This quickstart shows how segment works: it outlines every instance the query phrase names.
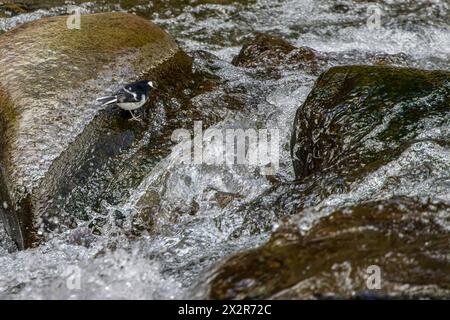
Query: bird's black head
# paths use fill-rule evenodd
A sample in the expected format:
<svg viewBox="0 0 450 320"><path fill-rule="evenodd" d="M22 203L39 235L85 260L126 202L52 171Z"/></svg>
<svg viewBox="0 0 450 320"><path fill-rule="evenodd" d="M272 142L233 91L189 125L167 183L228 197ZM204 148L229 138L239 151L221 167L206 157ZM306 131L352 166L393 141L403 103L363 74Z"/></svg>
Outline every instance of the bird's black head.
<svg viewBox="0 0 450 320"><path fill-rule="evenodd" d="M142 80L129 85L131 87L137 87L135 88L139 90L139 89L144 91L147 92L156 87L154 83L155 82L153 82L149 80Z"/></svg>

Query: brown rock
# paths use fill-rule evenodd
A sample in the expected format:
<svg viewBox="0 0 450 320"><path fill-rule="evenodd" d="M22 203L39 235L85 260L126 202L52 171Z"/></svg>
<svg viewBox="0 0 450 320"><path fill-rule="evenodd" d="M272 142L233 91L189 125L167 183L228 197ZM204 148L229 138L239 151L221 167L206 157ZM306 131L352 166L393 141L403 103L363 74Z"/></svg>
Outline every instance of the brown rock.
<svg viewBox="0 0 450 320"><path fill-rule="evenodd" d="M209 299L259 299L270 298L293 299L318 298L330 296L342 298L369 297L427 297L440 298L448 296L450 292L449 234L438 222L438 215L450 213L450 208L444 204L422 203L419 199L395 198L388 201L375 201L338 209L319 221L305 235L301 235L297 226L302 214L293 217L276 232L272 236L269 242L262 247L239 254L225 260L212 274L209 279ZM368 281L370 273L366 270L372 265L381 268L380 288L368 288Z"/></svg>
<svg viewBox="0 0 450 320"><path fill-rule="evenodd" d="M68 29L66 25L67 16L46 18L25 24L0 36L0 99L1 165L0 200L6 204L0 210L11 234L21 248L29 246L48 231L73 225L74 217L66 203L67 197L82 186L103 167L108 164L147 132L147 128L130 123L116 111L99 112L99 108L95 103L95 97L106 95L105 88L116 90L121 83L144 78L155 80L161 87L182 86L190 73L191 61L178 47L173 39L165 32L147 20L123 13L105 13L81 16L81 29ZM74 211L80 213L88 200L77 198L78 206ZM115 169L121 168L116 162ZM103 187L97 182L96 187Z"/></svg>

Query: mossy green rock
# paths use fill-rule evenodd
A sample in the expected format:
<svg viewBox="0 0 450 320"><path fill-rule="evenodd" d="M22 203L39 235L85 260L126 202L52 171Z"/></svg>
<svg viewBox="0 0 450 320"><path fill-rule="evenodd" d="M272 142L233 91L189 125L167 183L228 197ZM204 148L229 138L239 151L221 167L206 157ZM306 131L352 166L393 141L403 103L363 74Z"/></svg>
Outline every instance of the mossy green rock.
<svg viewBox="0 0 450 320"><path fill-rule="evenodd" d="M424 203L415 198L397 197L389 200L373 201L335 210L328 216L319 220L313 227L304 234L299 229L303 213L289 218L272 236L268 243L259 248L238 254L224 261L209 275L208 297L214 299L259 299L263 298L282 299L341 298L445 298L450 294L449 232L439 222L439 217L450 214L450 207L444 203ZM370 277L380 270L380 281ZM315 214L325 214L319 209Z"/></svg>
<svg viewBox="0 0 450 320"><path fill-rule="evenodd" d="M301 179L326 170L345 178L347 182L377 168L395 158L409 146L418 136L419 128L425 124L420 120L436 118L441 122L434 123L434 127L442 126L448 120L445 115L450 111L450 72L440 71L427 71L414 69L387 67L355 66L333 67L320 76L304 104L297 110L291 142L291 151L296 178Z"/></svg>
<svg viewBox="0 0 450 320"><path fill-rule="evenodd" d="M31 246L50 224L58 225L63 219L46 218L46 212L77 185L78 186L100 166L119 156L124 149L130 148L135 141L144 135L148 128L130 123L116 110L100 111L94 99L119 88L121 84L139 79L150 78L159 84L177 87L190 75L191 61L178 47L173 39L168 34L152 23L136 16L122 13L81 15L81 29L67 29L67 17L51 17L25 24L0 36L0 83L1 181L0 185L2 206L2 214L6 219L10 233L21 248Z"/></svg>

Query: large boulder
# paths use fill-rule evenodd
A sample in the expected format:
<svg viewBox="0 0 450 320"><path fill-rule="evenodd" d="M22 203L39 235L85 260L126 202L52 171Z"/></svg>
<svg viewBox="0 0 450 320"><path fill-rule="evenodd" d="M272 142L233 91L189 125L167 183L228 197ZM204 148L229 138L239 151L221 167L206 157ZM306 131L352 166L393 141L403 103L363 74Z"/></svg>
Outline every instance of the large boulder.
<svg viewBox="0 0 450 320"><path fill-rule="evenodd" d="M214 299L257 299L266 298L285 299L338 298L384 298L388 297L417 298L445 298L450 294L450 261L448 257L450 236L439 221L439 215L449 215L450 207L443 203L425 203L414 198L399 197L386 201L374 201L335 210L328 216L321 219L305 234L301 229L302 214L292 217L275 232L268 243L259 248L235 255L227 259L208 276L207 297ZM324 214L320 210L312 214Z"/></svg>
<svg viewBox="0 0 450 320"><path fill-rule="evenodd" d="M361 66L344 66L331 68L320 76L304 104L297 109L291 141L291 152L295 174L299 180L317 173L331 171L347 181L343 184L347 184L352 180L378 168L389 161L399 156L423 131L426 119L430 119L434 127L440 127L447 121L450 108L450 73L443 71L428 71L404 68Z"/></svg>
<svg viewBox="0 0 450 320"><path fill-rule="evenodd" d="M1 214L5 219L10 233L20 248L29 246L46 236L46 232L60 226L74 224L73 217L67 199L77 189L81 188L107 164L113 170L120 171L121 166L112 160L124 157L123 153L144 136L149 134L148 124L141 125L131 122L117 109L100 110L94 99L119 88L121 84L138 79L151 78L162 88L167 87L175 95L190 81L191 61L178 47L174 40L165 32L150 22L137 16L121 13L88 14L81 17L81 29L68 29L66 25L67 17L51 17L25 24L5 34L0 37L0 93L1 171L0 178ZM80 206L73 209L78 212L86 205L87 193L100 193L112 182L100 184L97 180L97 185L90 185L82 197L77 194Z"/></svg>

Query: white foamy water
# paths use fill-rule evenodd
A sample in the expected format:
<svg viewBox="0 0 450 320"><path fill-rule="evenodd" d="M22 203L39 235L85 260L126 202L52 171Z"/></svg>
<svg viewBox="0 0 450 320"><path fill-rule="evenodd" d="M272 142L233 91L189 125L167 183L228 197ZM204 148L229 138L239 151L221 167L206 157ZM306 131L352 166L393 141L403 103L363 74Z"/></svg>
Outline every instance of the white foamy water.
<svg viewBox="0 0 450 320"><path fill-rule="evenodd" d="M154 234L143 233L138 239L128 239L112 226L107 234L96 237L86 235L86 224L60 235L38 248L16 252L12 243L0 226L0 298L58 298L118 298L157 299L190 298L193 294L190 288L197 285L201 275L213 265L230 254L257 246L268 238L269 232L253 233L247 230L236 237L234 232L246 224L242 209L258 199L264 199L272 187L268 178L252 170L227 166L187 166L178 164L179 150L175 150L152 169L137 188L130 190L130 198L117 205L104 205L110 217L117 209L128 218L134 214L140 199L151 189L158 195L160 205ZM298 46L308 46L326 53L342 53L355 63L364 64L367 53L405 53L413 58L420 67L430 69L450 69L449 1L381 1L381 25L373 30L367 28L368 8L373 2L321 0L287 0L279 1L259 0L251 4L208 4L184 8L180 13L167 16L153 12L145 14L172 34L189 53L200 49L216 54L221 60L215 74L228 82L224 86L193 101L204 107L227 90L243 87L249 113L229 113L223 121L214 126L218 128L263 126L279 128L281 140L279 180L287 182L293 179L289 149L289 138L296 109L305 100L315 81L315 76L286 68L281 70L279 77L263 76L252 70L231 66L230 61L238 52L243 41L257 32L267 32L279 35ZM449 170L450 156L447 148L431 142L419 142L408 147L397 160L382 167L354 185L349 193L329 196L319 206L337 206L373 198L381 198L396 194L433 197L449 202ZM39 11L10 18L0 18L0 29L8 30L21 23L67 11L66 6L48 11ZM429 130L433 120L428 118L421 131L422 137L445 136L446 127ZM412 170L417 170L417 181L402 181L401 177ZM225 194L232 197L231 203L222 208L217 199ZM319 217L305 214L304 228L308 228ZM101 10L93 3L82 6L85 13ZM194 215L187 214L194 204L198 208Z"/></svg>

